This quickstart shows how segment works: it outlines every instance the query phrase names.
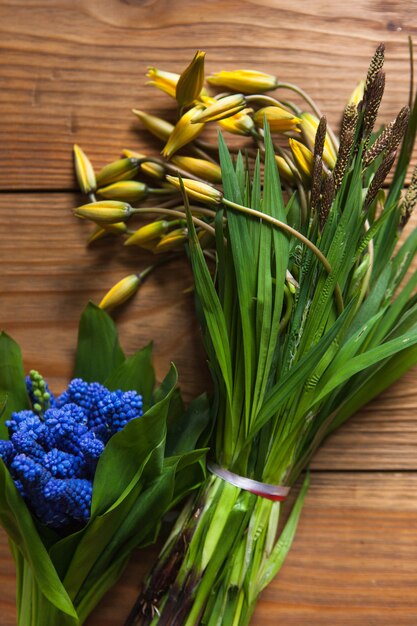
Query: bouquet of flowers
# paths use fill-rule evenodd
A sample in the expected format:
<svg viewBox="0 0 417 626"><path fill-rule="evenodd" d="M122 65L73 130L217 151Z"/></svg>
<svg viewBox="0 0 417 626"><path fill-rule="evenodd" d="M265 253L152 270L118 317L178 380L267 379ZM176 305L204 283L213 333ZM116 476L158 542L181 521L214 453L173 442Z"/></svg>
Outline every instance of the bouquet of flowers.
<svg viewBox="0 0 417 626"><path fill-rule="evenodd" d="M115 326L108 314L90 303L81 317L74 378L60 396L54 397L41 375L34 371L25 379L19 346L3 332L0 336L0 390L2 402L2 416L0 448L0 522L6 531L17 568L17 621L20 626L80 625L124 569L132 550L155 541L164 512L202 482L204 474L202 463L205 450L198 447L208 420L208 407L204 396L196 398L185 411L177 386L177 373L173 365L161 385L155 389L155 377L151 361L151 344L127 359L118 342Z"/></svg>
<svg viewBox="0 0 417 626"><path fill-rule="evenodd" d="M163 153L169 162L125 151L125 158L106 167L96 177L87 156L76 148L76 164L80 182L87 194L96 191L107 199L77 208L74 213L97 223L93 239L109 233L124 233L127 245L143 245L156 253L177 248L185 242L195 280L196 304L214 385L212 408L214 419L207 478L196 497L185 506L127 623L242 626L248 624L259 594L281 568L293 539L309 481L307 476L284 527L280 523L282 503L325 437L417 362L417 272L403 282L417 249L417 229L398 248L397 243L417 200L417 175L414 171L406 195L401 196L416 133L417 100L402 109L395 120L379 131L375 124L384 89L384 46L378 46L365 79L356 89L343 114L339 142L311 98L296 86L280 83L275 77L248 70L215 73L207 82L229 90L213 97L204 87L204 55L199 52L180 76L150 68L151 82L177 99L179 118L175 124L135 111L147 128L166 141ZM211 146L198 138L205 125L217 121L224 130L254 138L258 149L232 155L220 133L218 142L219 164L211 156ZM159 189L173 194L162 206L132 207L126 195L139 181L128 180L140 173L158 178ZM131 296L140 284L141 275L122 279L101 304L117 304ZM278 88L292 89L312 106L314 115L263 93ZM133 214L154 214L156 220L136 230L128 230L124 223ZM176 156L180 149L187 149L194 156ZM285 142L272 139L278 132Z"/></svg>

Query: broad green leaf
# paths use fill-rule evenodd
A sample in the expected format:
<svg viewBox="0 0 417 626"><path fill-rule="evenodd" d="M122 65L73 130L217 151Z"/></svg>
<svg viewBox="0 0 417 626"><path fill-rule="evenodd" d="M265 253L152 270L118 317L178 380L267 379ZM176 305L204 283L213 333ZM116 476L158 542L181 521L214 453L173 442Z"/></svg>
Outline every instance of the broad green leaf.
<svg viewBox="0 0 417 626"><path fill-rule="evenodd" d="M0 522L11 540L18 548L30 566L41 591L50 602L64 613L74 619L74 626L78 623L76 611L60 579L34 524L32 516L23 500L18 492L10 475L2 460L0 458Z"/></svg>
<svg viewBox="0 0 417 626"><path fill-rule="evenodd" d="M165 453L166 457L171 456L175 456L194 449L201 436L209 425L210 415L210 407L206 393L192 400L186 411L183 411L174 421L170 420L167 437L166 449Z"/></svg>
<svg viewBox="0 0 417 626"><path fill-rule="evenodd" d="M145 412L151 404L153 391L155 383L155 375L152 363L152 342L139 351L116 367L105 380L104 385L111 390L120 389L124 391L134 390L143 396L144 410Z"/></svg>
<svg viewBox="0 0 417 626"><path fill-rule="evenodd" d="M29 408L29 400L26 388L25 378L20 348L14 340L9 337L6 333L0 332L0 397L2 405L0 432L0 438L4 439L8 438L8 432L4 422L9 418L12 412L24 410Z"/></svg>
<svg viewBox="0 0 417 626"><path fill-rule="evenodd" d="M90 302L84 310L80 320L74 377L79 377L88 382L97 382L104 383L113 370L124 361L124 356L119 344L116 327L111 317L104 311L97 306Z"/></svg>
<svg viewBox="0 0 417 626"><path fill-rule="evenodd" d="M146 465L146 471L155 477L161 472L166 433L166 421L170 398L177 382L177 372L173 366L165 379L170 388L164 398L154 405L141 417L132 420L119 432L112 437L106 446L99 460L94 480L91 513L92 517L103 513L113 506L131 490L139 479ZM152 465L148 464L152 454L153 460Z"/></svg>

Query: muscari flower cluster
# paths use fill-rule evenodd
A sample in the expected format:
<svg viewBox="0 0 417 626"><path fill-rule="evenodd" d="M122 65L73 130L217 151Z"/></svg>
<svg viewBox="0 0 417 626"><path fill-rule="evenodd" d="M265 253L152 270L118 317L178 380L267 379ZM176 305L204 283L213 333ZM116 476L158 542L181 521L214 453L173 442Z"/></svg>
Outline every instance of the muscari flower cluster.
<svg viewBox="0 0 417 626"><path fill-rule="evenodd" d="M60 397L54 398L40 375L34 372L27 379L27 388L33 409L13 413L6 423L9 433L9 441L0 441L0 456L8 468L20 493L39 520L52 528L63 528L88 522L90 515L93 479L98 461L109 439L123 428L130 420L142 416L142 396L134 391L111 391L98 383L88 383L80 379L73 379Z"/></svg>

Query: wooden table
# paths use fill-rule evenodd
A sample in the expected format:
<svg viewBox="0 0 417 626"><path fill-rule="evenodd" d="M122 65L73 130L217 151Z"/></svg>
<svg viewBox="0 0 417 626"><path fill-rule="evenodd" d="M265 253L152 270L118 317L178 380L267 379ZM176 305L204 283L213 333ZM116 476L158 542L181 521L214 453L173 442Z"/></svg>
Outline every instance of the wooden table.
<svg viewBox="0 0 417 626"><path fill-rule="evenodd" d="M84 241L90 226L74 220L69 209L80 203L73 175L71 149L74 142L81 144L97 166L119 155L120 148L149 148L149 142L128 112L133 106L162 114L170 106L166 97L144 86L144 72L148 64L180 72L197 48L206 50L209 71L247 66L275 73L283 80L298 82L316 98L334 125L352 89L363 75L372 52L381 39L387 43L387 91L381 117L388 121L407 100L407 35L417 32L416 0L352 0L345 2L262 0L75 0L0 0L1 91L0 152L1 302L0 323L23 347L26 368L36 367L48 378L54 390L61 390L70 376L79 314L89 297L96 301L118 278L147 264L148 256L109 244L86 249ZM413 626L417 625L417 400L415 369L328 440L313 464L312 485L292 551L278 579L264 592L253 620L253 625L330 626ZM186 398L203 389L208 378L190 296L182 292L192 281L185 263L179 263L167 273L160 272L144 286L138 299L116 315L122 339L129 354L153 337L157 374L161 378L172 358L178 365ZM88 621L89 626L121 625L135 596L140 578L155 552L137 553L119 585L109 594ZM4 534L0 537L0 626L14 624L14 569Z"/></svg>

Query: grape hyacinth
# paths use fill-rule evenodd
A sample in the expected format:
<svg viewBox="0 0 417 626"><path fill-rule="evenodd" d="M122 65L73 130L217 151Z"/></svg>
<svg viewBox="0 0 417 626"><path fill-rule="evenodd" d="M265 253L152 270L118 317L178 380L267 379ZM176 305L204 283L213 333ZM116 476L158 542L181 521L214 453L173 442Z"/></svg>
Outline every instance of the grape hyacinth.
<svg viewBox="0 0 417 626"><path fill-rule="evenodd" d="M142 396L134 391L109 390L98 383L90 383L74 378L62 395L54 398L42 377L36 372L32 371L27 379L27 387L32 409L13 413L6 423L9 433L9 441L0 441L0 457L8 468L19 491L34 514L47 526L58 529L85 524L89 520L94 476L98 461L109 439L118 432L132 419L142 416Z"/></svg>

